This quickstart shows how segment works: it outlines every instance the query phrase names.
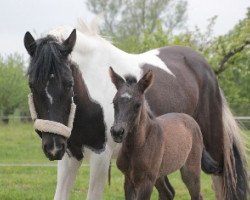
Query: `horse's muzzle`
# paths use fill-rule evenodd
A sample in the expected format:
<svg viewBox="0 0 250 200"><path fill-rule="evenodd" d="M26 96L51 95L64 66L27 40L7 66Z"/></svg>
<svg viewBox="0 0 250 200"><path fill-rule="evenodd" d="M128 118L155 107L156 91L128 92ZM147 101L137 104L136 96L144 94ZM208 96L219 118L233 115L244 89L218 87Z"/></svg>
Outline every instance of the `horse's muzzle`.
<svg viewBox="0 0 250 200"><path fill-rule="evenodd" d="M67 145L66 139L63 139L63 137L58 135L59 136L49 133L43 133L42 140L42 148L44 152L44 153L48 159L52 161L55 160L61 160L66 151Z"/></svg>

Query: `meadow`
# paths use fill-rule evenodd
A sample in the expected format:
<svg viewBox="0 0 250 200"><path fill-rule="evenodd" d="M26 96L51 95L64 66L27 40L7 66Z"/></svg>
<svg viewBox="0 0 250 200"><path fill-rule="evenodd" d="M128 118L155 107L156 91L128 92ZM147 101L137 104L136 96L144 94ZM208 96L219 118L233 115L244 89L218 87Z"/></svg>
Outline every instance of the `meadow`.
<svg viewBox="0 0 250 200"><path fill-rule="evenodd" d="M12 122L8 125L0 124L0 200L42 200L53 199L56 183L56 162L51 162L47 160L42 151L40 139L33 129L32 124ZM120 200L124 199L123 186L123 177L115 165L115 160L112 163L111 185L106 184L104 195L104 200ZM87 193L88 185L89 167L87 162L85 161L79 171L77 177L76 182L70 196L71 200L85 199ZM186 189L180 178L179 171L169 176L170 180L176 191L176 200L184 200L189 199L188 191ZM202 174L202 193L205 200L214 200L215 198L211 186L211 180L209 176ZM157 200L157 193L155 190L152 197L153 200ZM246 131L247 135L250 135L250 131ZM248 138L248 144L250 144L250 140Z"/></svg>

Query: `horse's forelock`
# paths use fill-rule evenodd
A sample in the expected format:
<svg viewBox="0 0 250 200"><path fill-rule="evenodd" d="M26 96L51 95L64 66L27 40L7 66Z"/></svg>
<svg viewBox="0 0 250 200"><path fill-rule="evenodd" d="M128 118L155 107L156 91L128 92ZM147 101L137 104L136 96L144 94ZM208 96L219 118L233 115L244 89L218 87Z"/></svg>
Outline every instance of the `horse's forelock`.
<svg viewBox="0 0 250 200"><path fill-rule="evenodd" d="M48 36L46 37L41 39L37 41L37 47L36 51L34 55L31 59L30 65L28 71L28 75L31 81L34 83L41 85L45 85L47 82L49 78L50 74L54 74L56 79L60 80L61 78L62 73L63 65L66 61L64 58L63 52L65 51L64 46L57 41L57 39L52 36Z"/></svg>

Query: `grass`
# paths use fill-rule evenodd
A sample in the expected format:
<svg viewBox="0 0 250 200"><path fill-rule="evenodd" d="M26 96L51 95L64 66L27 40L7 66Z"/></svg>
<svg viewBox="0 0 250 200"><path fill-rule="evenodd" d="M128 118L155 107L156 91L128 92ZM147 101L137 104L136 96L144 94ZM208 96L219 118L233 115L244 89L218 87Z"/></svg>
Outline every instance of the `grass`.
<svg viewBox="0 0 250 200"><path fill-rule="evenodd" d="M0 169L0 200L34 200L42 200L53 199L56 183L56 167L23 167L17 166L5 167L1 166ZM12 123L9 125L0 125L0 163L11 164L31 163L52 164L45 157L41 149L41 141L37 134L34 132L31 124ZM111 186L106 185L104 196L104 200L120 200L124 199L123 184L123 177L119 170L115 167L115 163L113 161ZM85 166L80 168L77 177L76 182L72 191L70 199L74 200L81 199L85 199L87 194L88 184L89 168ZM188 193L180 178L179 172L169 175L171 183L172 183L176 191L176 199L181 200L189 199ZM211 186L211 181L209 176L202 174L202 192L204 199L211 200L215 199ZM151 199L157 199L157 193L155 190ZM248 136L250 133L248 130Z"/></svg>

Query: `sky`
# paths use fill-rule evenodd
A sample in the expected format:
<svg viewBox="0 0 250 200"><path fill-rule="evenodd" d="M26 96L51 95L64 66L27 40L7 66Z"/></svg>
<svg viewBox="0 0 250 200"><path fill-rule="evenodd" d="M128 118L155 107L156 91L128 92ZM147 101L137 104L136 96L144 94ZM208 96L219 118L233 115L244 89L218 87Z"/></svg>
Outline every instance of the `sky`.
<svg viewBox="0 0 250 200"><path fill-rule="evenodd" d="M27 58L29 58L23 45L23 37L26 31L30 31L35 38L55 27L62 25L75 25L78 18L81 18L85 21L89 22L94 17L87 9L85 5L85 0L1 0L0 15L0 54L4 56L16 52ZM215 26L215 35L219 35L227 33L239 20L244 18L248 7L250 7L250 0L188 0L188 17L187 26L192 30L196 24L203 31L208 23L208 19L216 15L218 16L216 25Z"/></svg>

